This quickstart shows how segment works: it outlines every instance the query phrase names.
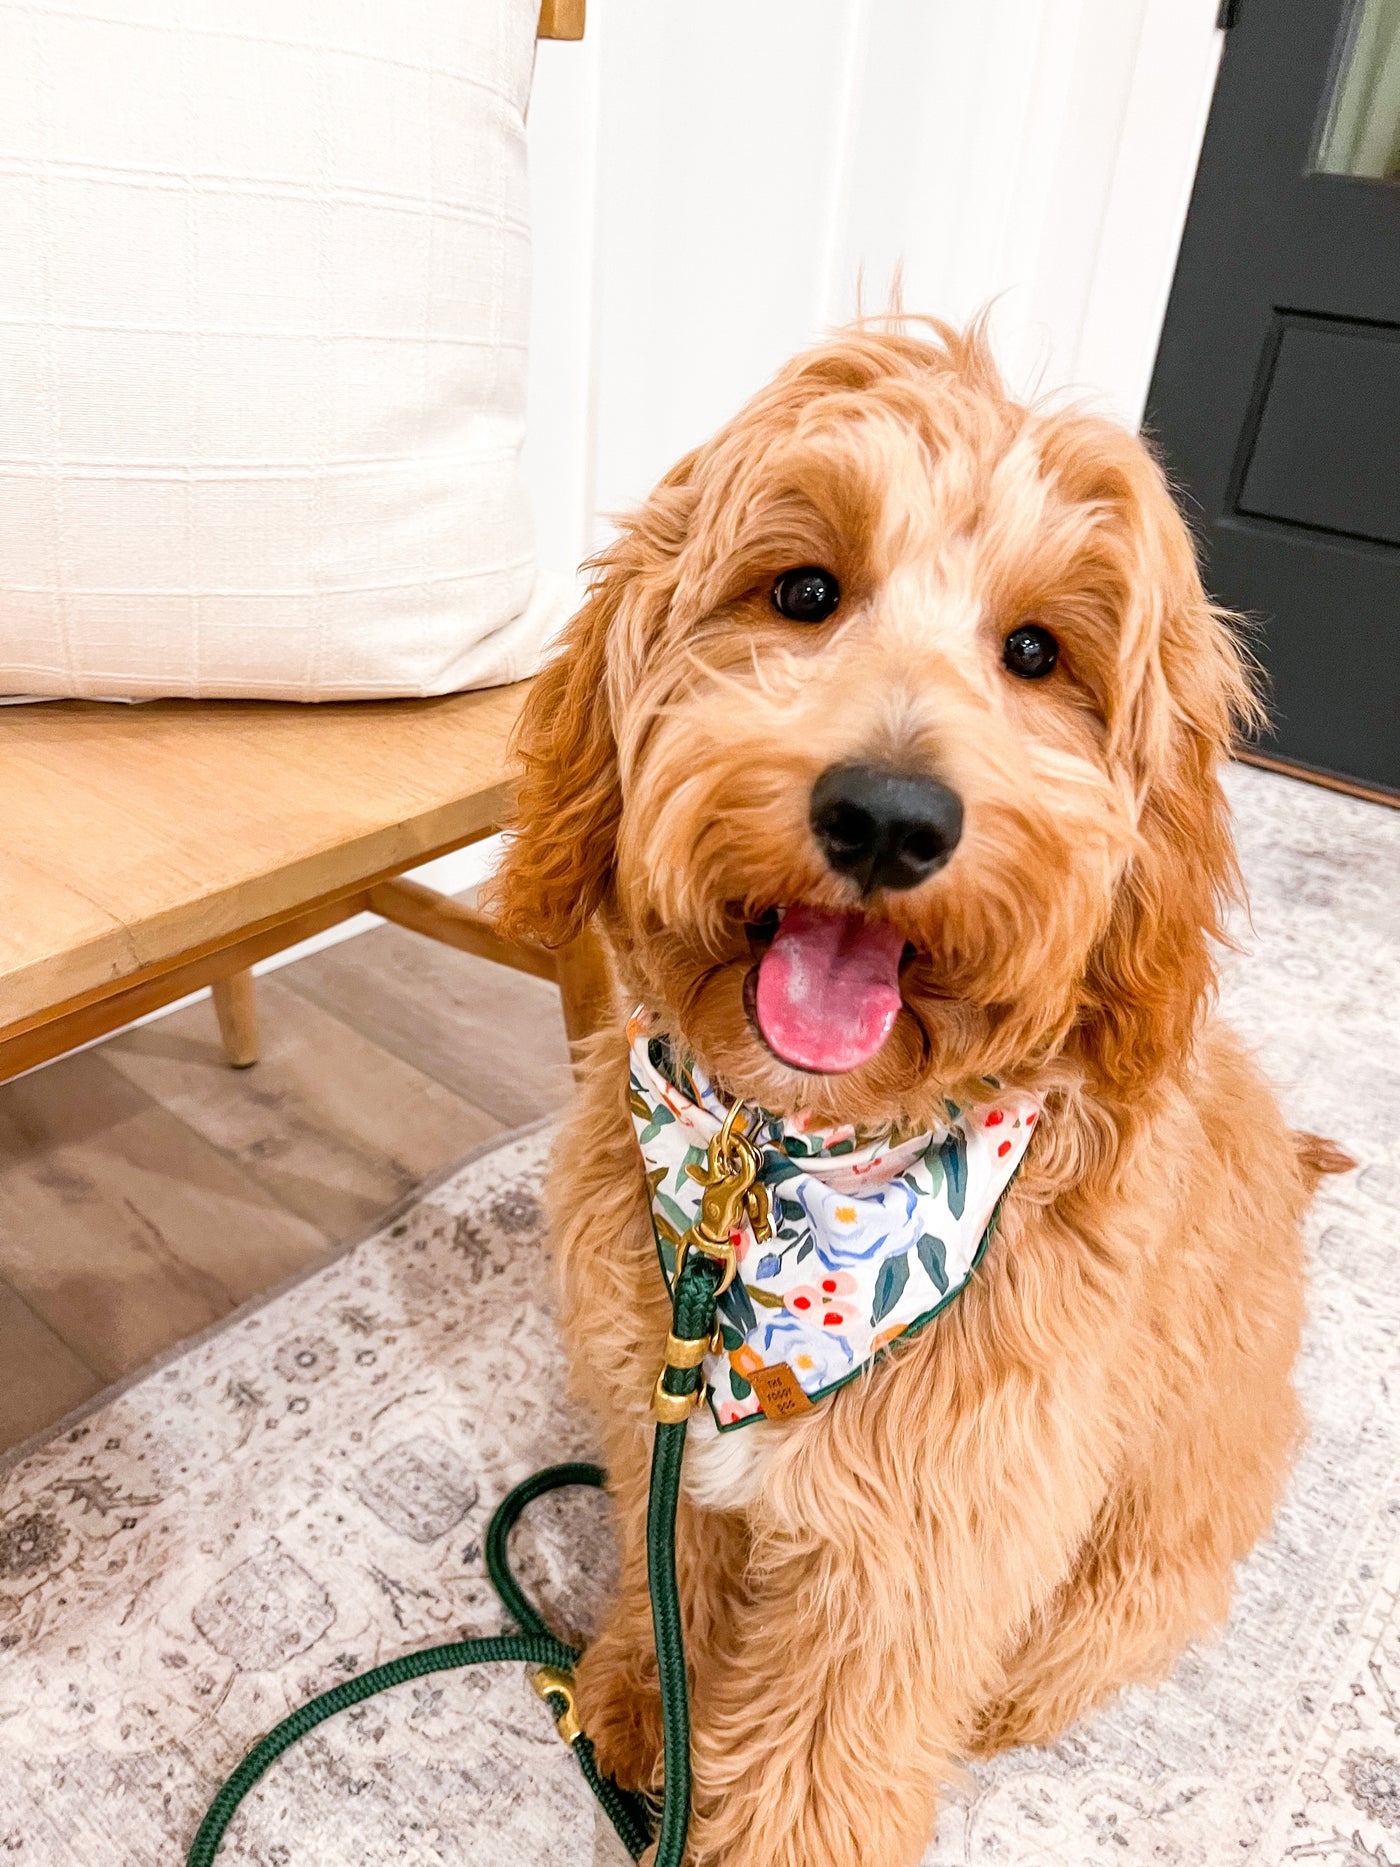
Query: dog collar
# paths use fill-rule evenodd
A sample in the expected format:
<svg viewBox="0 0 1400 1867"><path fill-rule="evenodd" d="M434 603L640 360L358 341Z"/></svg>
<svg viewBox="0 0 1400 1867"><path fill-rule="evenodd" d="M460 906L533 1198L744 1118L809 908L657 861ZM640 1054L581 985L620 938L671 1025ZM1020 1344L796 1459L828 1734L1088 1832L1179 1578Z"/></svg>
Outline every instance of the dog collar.
<svg viewBox="0 0 1400 1867"><path fill-rule="evenodd" d="M954 1300L979 1264L1042 1109L1038 1098L986 1080L990 1099L964 1108L947 1101L947 1124L914 1133L896 1127L815 1129L801 1116L780 1118L755 1110L746 1134L762 1156L758 1183L765 1189L773 1236L760 1242L748 1218L733 1235L738 1274L719 1300L723 1347L703 1363L707 1398L721 1432L763 1417L791 1419L855 1377L894 1339L915 1333ZM650 1031L640 1010L629 1023L631 1110L646 1171L651 1219L663 1275L671 1288L679 1243L699 1215L703 1188L690 1169L702 1169L727 1107L699 1066Z"/></svg>

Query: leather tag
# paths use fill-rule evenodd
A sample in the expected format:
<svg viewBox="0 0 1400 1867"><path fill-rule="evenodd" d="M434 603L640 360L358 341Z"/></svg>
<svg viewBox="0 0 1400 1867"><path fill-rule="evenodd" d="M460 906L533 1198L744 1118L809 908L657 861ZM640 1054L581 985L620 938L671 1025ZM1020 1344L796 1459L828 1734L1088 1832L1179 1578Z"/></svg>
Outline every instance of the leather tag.
<svg viewBox="0 0 1400 1867"><path fill-rule="evenodd" d="M765 1416L775 1420L787 1420L813 1410L813 1404L801 1386L795 1373L788 1364L782 1362L752 1372L746 1376L758 1398Z"/></svg>

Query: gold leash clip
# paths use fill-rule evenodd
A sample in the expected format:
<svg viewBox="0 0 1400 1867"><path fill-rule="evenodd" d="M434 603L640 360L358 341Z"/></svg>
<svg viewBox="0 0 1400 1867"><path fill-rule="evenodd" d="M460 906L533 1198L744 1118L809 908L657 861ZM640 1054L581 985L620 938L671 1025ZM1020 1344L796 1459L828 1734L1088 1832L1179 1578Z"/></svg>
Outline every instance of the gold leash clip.
<svg viewBox="0 0 1400 1867"><path fill-rule="evenodd" d="M737 1251L734 1240L746 1216L759 1243L772 1236L768 1191L758 1180L762 1156L744 1134L743 1103L735 1102L710 1144L704 1169L692 1164L688 1171L703 1187L700 1214L681 1241L674 1272L677 1282L690 1248L721 1262L724 1268L716 1296L729 1289L737 1273Z"/></svg>
<svg viewBox="0 0 1400 1867"><path fill-rule="evenodd" d="M723 1265L722 1275L715 1291L716 1298L729 1288L738 1273L738 1251L735 1241L744 1218L748 1217L759 1242L771 1236L767 1190L757 1181L762 1156L744 1134L743 1104L736 1101L711 1141L704 1169L692 1164L687 1170L703 1189L699 1216L679 1242L673 1280L678 1286L688 1254L693 1249ZM723 1339L718 1324L710 1338L681 1338L668 1331L665 1362L655 1384L652 1400L652 1416L666 1424L683 1424L692 1409L704 1403L703 1379L690 1394L677 1395L667 1392L664 1383L667 1370L699 1368L708 1354L722 1353Z"/></svg>

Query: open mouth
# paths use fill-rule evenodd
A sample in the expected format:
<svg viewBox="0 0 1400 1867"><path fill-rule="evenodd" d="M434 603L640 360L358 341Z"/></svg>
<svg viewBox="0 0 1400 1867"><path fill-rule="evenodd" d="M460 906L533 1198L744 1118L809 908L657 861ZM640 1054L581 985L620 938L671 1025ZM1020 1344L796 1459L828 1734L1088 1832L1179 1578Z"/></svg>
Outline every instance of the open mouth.
<svg viewBox="0 0 1400 1867"><path fill-rule="evenodd" d="M901 1008L899 973L906 946L904 938L890 923L851 912L831 911L800 903L772 911L747 926L751 946L760 956L745 985L745 1007L762 1040L779 1060L801 1070L826 1074L846 1073L873 1057L888 1038Z"/></svg>

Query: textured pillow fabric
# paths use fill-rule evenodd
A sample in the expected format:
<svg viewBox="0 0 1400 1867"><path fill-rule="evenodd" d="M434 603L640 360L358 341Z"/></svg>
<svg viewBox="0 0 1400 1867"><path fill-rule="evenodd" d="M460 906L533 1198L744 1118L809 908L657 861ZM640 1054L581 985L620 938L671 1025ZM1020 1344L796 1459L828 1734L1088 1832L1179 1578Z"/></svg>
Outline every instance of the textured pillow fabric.
<svg viewBox="0 0 1400 1867"><path fill-rule="evenodd" d="M524 128L538 0L45 0L0 10L0 693L103 696L238 695L306 700L441 692L528 674L569 601L569 584L537 575L518 455L524 424L529 264Z"/></svg>

